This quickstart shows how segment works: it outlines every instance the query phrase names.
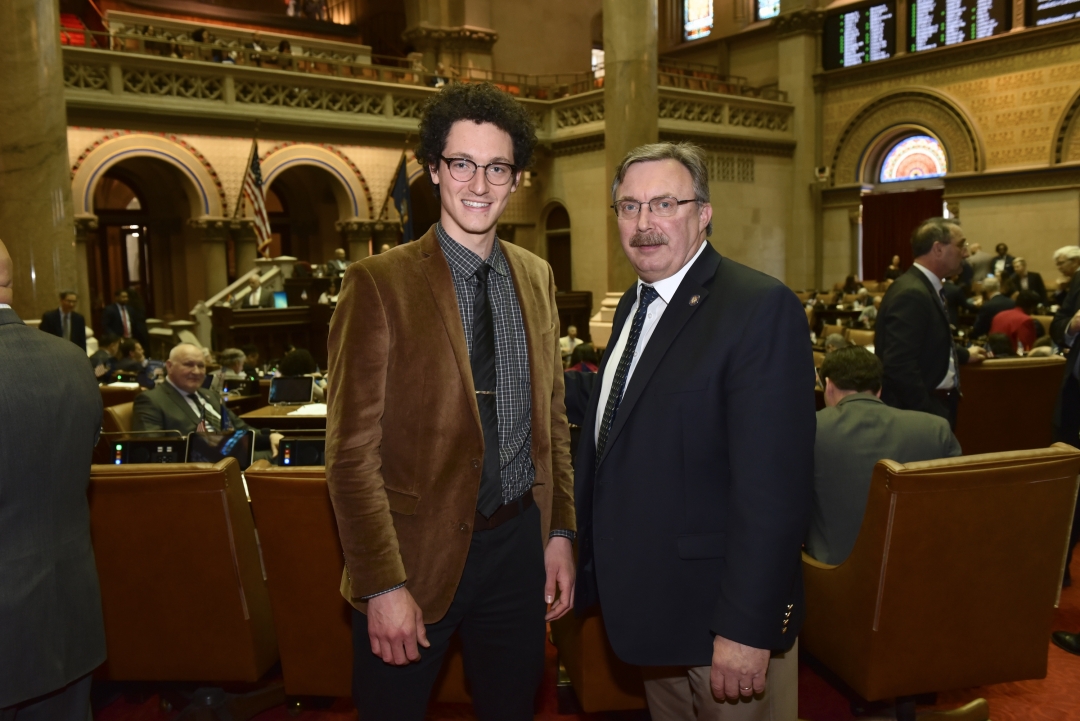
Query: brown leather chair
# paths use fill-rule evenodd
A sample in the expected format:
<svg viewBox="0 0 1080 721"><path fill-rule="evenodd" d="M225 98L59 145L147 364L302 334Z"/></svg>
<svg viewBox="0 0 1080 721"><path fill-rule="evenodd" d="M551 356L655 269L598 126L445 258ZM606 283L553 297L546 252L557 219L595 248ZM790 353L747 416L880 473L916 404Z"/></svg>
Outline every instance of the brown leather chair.
<svg viewBox="0 0 1080 721"><path fill-rule="evenodd" d="M285 468L258 461L245 472L265 565L269 597L278 637L286 694L298 696L351 696L353 654L350 606L338 592L343 563L336 522L322 466ZM455 644L448 653L432 698L439 701L468 703L472 700L466 689L461 653Z"/></svg>
<svg viewBox="0 0 1080 721"><path fill-rule="evenodd" d="M103 402L104 407L106 408L120 404L132 402L137 395L142 392L142 388L127 388L104 385L99 387Z"/></svg>
<svg viewBox="0 0 1080 721"><path fill-rule="evenodd" d="M1053 414L1066 361L1060 356L990 359L978 364L960 366L962 398L958 408L956 436L965 455L1047 447L1053 440Z"/></svg>
<svg viewBox="0 0 1080 721"><path fill-rule="evenodd" d="M815 322L815 312L813 308L807 307L804 308L806 317L810 330L813 330Z"/></svg>
<svg viewBox="0 0 1080 721"><path fill-rule="evenodd" d="M615 711L647 708L640 668L625 663L616 656L607 638L600 612L595 609L580 619L573 611L550 625L553 643L557 647L560 665L566 671L581 709L585 712Z"/></svg>
<svg viewBox="0 0 1080 721"><path fill-rule="evenodd" d="M278 659L277 644L266 586L263 579L255 530L236 461L230 458L217 463L122 465L92 465L90 492L91 530L101 588L108 656L101 673L112 680L257 682Z"/></svg>
<svg viewBox="0 0 1080 721"><path fill-rule="evenodd" d="M1080 451L1061 443L1049 448L903 464L885 460L875 466L861 533L849 558L836 567L822 564L803 553L807 617L800 637L801 649L814 656L867 701L898 698L898 719L915 719L913 695L1044 677L1047 671L1048 641L1064 568L1067 541L1080 469Z"/></svg>
<svg viewBox="0 0 1080 721"><path fill-rule="evenodd" d="M845 328L841 325L824 324L822 329L821 338L824 340L830 335L834 334L845 335Z"/></svg>
<svg viewBox="0 0 1080 721"><path fill-rule="evenodd" d="M848 328L845 333L847 340L854 345L863 346L872 346L874 343L875 334L873 330L864 330Z"/></svg>
<svg viewBox="0 0 1080 721"><path fill-rule="evenodd" d="M1052 321L1053 321L1053 315L1031 315L1032 318L1039 321L1042 325L1045 332L1049 334Z"/></svg>
<svg viewBox="0 0 1080 721"><path fill-rule="evenodd" d="M133 402L127 402L116 405L105 406L102 419L102 428L106 433L129 432L132 430L133 407Z"/></svg>

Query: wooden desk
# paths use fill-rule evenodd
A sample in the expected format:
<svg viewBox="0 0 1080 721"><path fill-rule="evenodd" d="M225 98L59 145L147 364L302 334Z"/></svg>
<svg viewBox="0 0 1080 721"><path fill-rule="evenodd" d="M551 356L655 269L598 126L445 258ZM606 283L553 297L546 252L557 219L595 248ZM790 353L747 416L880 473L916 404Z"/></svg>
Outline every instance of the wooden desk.
<svg viewBox="0 0 1080 721"><path fill-rule="evenodd" d="M266 405L265 400L258 394L245 396L239 395L231 395L226 398L226 404L229 409L240 415L256 410Z"/></svg>
<svg viewBox="0 0 1080 721"><path fill-rule="evenodd" d="M244 414L239 417L253 428L279 430L299 430L326 429L326 415L312 416L290 416L289 413L295 410L300 406L265 406L256 410Z"/></svg>

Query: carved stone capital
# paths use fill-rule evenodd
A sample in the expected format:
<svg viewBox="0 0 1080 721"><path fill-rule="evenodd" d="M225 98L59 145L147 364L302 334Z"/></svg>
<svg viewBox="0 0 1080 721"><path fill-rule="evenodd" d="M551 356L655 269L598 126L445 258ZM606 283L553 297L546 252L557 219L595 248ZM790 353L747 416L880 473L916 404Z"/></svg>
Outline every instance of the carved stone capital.
<svg viewBox="0 0 1080 721"><path fill-rule="evenodd" d="M80 243L85 243L89 237L96 234L99 226L97 215L87 214L89 215L79 215L74 218L76 237L76 241Z"/></svg>
<svg viewBox="0 0 1080 721"><path fill-rule="evenodd" d="M773 23L780 38L800 34L816 34L821 32L823 25L825 13L815 10L803 9L778 16Z"/></svg>
<svg viewBox="0 0 1080 721"><path fill-rule="evenodd" d="M469 26L451 27L435 27L422 25L407 29L401 37L420 51L437 50L455 52L466 52L491 53L493 44L498 40L498 35L494 30Z"/></svg>
<svg viewBox="0 0 1080 721"><path fill-rule="evenodd" d="M223 242L227 240L231 226L235 219L202 216L204 217L192 218L187 221L188 225L195 230L203 242Z"/></svg>

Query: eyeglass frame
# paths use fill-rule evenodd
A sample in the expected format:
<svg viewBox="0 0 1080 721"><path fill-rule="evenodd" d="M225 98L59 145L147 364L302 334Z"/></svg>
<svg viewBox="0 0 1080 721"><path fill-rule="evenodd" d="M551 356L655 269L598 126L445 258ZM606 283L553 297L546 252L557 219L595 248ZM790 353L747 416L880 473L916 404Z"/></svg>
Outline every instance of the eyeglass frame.
<svg viewBox="0 0 1080 721"><path fill-rule="evenodd" d="M500 187L511 183L519 171L519 167L513 164L500 161L493 162L483 165L477 163L469 158L459 157L449 158L439 155L440 159L447 164L448 172L455 181L466 183L472 181L479 169L483 167L485 181ZM491 178L487 176L487 169L493 166L505 166L510 168L511 172L509 178L506 183L494 183ZM451 161L463 161L475 167L469 178L462 180L454 176L450 166Z"/></svg>
<svg viewBox="0 0 1080 721"><path fill-rule="evenodd" d="M651 213L660 217L673 217L678 213L678 208L683 205L695 202L704 202L700 199L695 197L687 200L681 200L674 196L659 196L643 202L630 199L625 199L615 202L610 206L615 212L618 219L622 219L629 220L639 218L642 208L648 206ZM676 201L676 210L670 215L663 215L659 214L651 207L651 203L657 201L666 199L672 199ZM639 204L639 210L635 215L627 217L620 216L618 206L620 202L635 202Z"/></svg>

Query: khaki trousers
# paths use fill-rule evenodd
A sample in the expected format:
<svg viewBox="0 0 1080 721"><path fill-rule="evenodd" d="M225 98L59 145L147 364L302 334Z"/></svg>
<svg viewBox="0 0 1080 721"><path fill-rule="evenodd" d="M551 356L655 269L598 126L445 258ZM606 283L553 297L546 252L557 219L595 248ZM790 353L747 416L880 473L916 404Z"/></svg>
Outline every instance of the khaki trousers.
<svg viewBox="0 0 1080 721"><path fill-rule="evenodd" d="M710 684L711 667L644 667L642 671L649 710L653 721L797 721L798 713L798 642L786 653L773 654L768 668L765 691L759 695L734 701L717 701L712 694Z"/></svg>

